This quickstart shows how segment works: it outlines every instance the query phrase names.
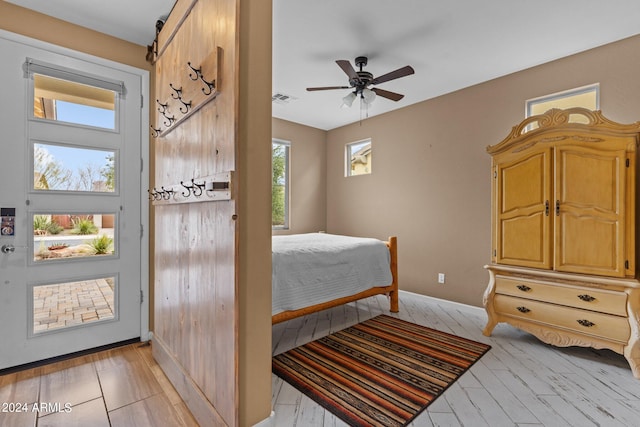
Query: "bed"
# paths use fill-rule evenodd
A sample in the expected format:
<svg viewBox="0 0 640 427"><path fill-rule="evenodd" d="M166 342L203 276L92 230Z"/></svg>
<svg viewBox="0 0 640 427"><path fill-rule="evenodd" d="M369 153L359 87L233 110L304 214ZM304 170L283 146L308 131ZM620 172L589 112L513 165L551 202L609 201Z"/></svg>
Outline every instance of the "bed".
<svg viewBox="0 0 640 427"><path fill-rule="evenodd" d="M396 237L391 237L385 242L377 239L354 237L322 233L308 233L292 235L272 236L272 323L274 324L371 296L383 294L389 296L391 312L398 312L397 243Z"/></svg>

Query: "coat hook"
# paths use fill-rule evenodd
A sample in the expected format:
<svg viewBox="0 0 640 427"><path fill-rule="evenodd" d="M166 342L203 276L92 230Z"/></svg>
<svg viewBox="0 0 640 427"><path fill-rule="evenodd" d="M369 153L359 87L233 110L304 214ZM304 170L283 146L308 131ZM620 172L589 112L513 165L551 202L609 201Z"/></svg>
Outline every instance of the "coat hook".
<svg viewBox="0 0 640 427"><path fill-rule="evenodd" d="M161 189L163 190L162 193L162 199L167 200L169 200L172 196L174 193L173 189L168 190L163 187L165 186L162 186Z"/></svg>
<svg viewBox="0 0 640 427"><path fill-rule="evenodd" d="M162 199L162 195L154 186L154 188L153 192L154 200L160 200Z"/></svg>
<svg viewBox="0 0 640 427"><path fill-rule="evenodd" d="M193 185L189 186L185 185L183 181L180 181L180 183L187 191L187 193L184 192L186 191L182 191L182 196L186 198L189 197L190 197L193 187L194 189Z"/></svg>
<svg viewBox="0 0 640 427"><path fill-rule="evenodd" d="M201 67L197 69L192 66L190 61L187 64L189 68L194 72L192 74L190 71L189 76L189 78L194 81L197 81L201 76Z"/></svg>
<svg viewBox="0 0 640 427"><path fill-rule="evenodd" d="M158 109L159 112L163 114L167 111L168 103L162 104L159 100L158 98L156 101L159 106Z"/></svg>
<svg viewBox="0 0 640 427"><path fill-rule="evenodd" d="M149 189L147 190L149 194L149 201L153 201L155 198L155 192Z"/></svg>
<svg viewBox="0 0 640 427"><path fill-rule="evenodd" d="M210 82L206 81L202 75L200 73L200 80L208 86L205 88L201 88L202 92L206 95L210 95L213 91L214 88L215 90L215 80L214 80Z"/></svg>
<svg viewBox="0 0 640 427"><path fill-rule="evenodd" d="M162 114L165 118L166 120L163 122L165 126L169 127L176 121L175 116L168 116L167 113L169 112L163 112Z"/></svg>
<svg viewBox="0 0 640 427"><path fill-rule="evenodd" d="M186 102L181 98L177 99L184 105L179 108L180 113L187 114L192 104L192 101Z"/></svg>
<svg viewBox="0 0 640 427"><path fill-rule="evenodd" d="M181 99L182 95L182 87L181 87L177 89L174 87L173 86L171 82L169 85L171 88L175 93L173 93L171 94L172 98L177 99Z"/></svg>
<svg viewBox="0 0 640 427"><path fill-rule="evenodd" d="M161 128L157 128L157 129L152 126L154 125L150 125L151 130L152 132L152 136L153 138L157 138L163 130Z"/></svg>
<svg viewBox="0 0 640 427"><path fill-rule="evenodd" d="M202 195L203 191L204 188L206 184L204 182L201 184L196 183L194 178L191 179L193 186L193 191L195 196L198 197Z"/></svg>

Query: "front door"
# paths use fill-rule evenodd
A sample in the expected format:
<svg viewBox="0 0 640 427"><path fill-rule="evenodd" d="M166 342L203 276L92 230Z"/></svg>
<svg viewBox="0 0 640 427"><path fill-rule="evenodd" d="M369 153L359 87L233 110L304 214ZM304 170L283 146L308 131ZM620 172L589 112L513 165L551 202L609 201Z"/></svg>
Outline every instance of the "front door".
<svg viewBox="0 0 640 427"><path fill-rule="evenodd" d="M2 224L0 239L0 319L1 324L0 369L139 337L145 334L146 321L141 321L143 291L146 287L141 236L143 206L141 198L142 112L141 104L143 72L77 53L56 48L6 33L0 33L0 75L4 87L0 111L0 213Z"/></svg>

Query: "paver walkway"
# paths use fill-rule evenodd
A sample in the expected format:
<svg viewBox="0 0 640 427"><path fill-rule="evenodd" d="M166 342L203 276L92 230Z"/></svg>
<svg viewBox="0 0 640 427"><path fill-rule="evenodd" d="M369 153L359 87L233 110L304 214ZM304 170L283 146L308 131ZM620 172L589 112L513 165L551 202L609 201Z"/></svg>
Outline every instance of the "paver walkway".
<svg viewBox="0 0 640 427"><path fill-rule="evenodd" d="M114 318L114 294L112 281L107 279L90 280L51 285L35 286L33 299L34 333L74 326L85 323Z"/></svg>

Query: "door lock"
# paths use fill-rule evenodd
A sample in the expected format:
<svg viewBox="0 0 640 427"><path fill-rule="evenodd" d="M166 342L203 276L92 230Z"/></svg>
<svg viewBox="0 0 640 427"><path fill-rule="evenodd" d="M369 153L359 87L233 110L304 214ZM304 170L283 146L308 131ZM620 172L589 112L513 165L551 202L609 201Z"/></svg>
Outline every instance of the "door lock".
<svg viewBox="0 0 640 427"><path fill-rule="evenodd" d="M7 254L15 252L15 246L8 244L6 244L1 247L0 246L0 251L5 254Z"/></svg>

